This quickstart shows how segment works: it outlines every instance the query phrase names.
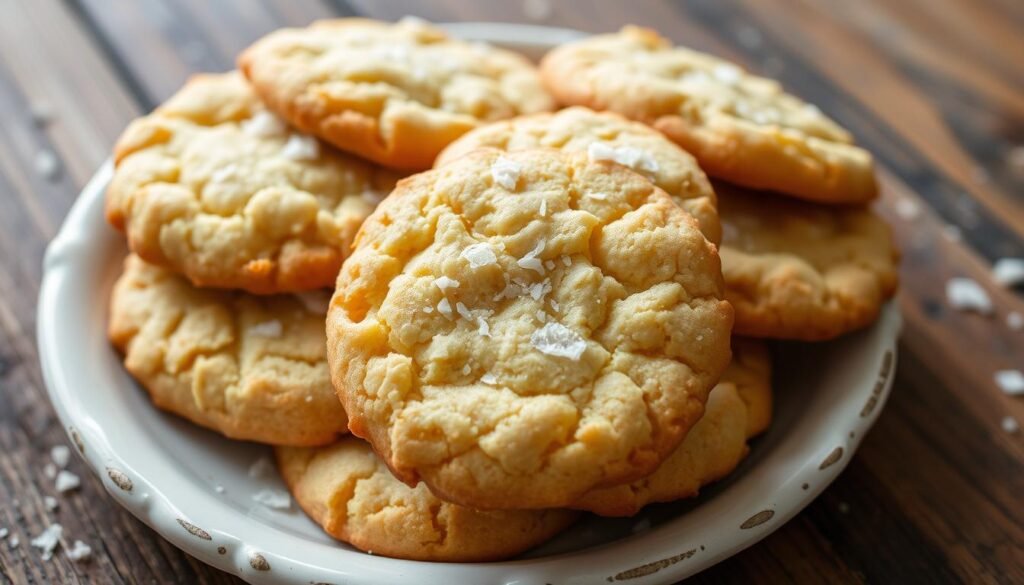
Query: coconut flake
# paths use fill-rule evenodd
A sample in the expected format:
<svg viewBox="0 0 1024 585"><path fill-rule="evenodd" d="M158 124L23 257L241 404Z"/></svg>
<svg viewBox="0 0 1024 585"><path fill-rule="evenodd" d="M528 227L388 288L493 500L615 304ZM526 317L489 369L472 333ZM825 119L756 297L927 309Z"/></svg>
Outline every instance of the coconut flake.
<svg viewBox="0 0 1024 585"><path fill-rule="evenodd" d="M87 562L91 557L92 550L91 547L80 540L76 540L73 545L71 550L67 551L68 558L74 562Z"/></svg>
<svg viewBox="0 0 1024 585"><path fill-rule="evenodd" d="M263 456L255 460L250 466L247 473L250 478L259 479L265 478L275 474L275 466L267 457Z"/></svg>
<svg viewBox="0 0 1024 585"><path fill-rule="evenodd" d="M468 375L470 374L472 370L469 364L468 363L463 366L462 370L461 370L463 375Z"/></svg>
<svg viewBox="0 0 1024 585"><path fill-rule="evenodd" d="M592 193L587 193L586 196L593 199L598 200L607 200L608 196L606 193L600 192L594 192Z"/></svg>
<svg viewBox="0 0 1024 585"><path fill-rule="evenodd" d="M57 445L51 448L50 455L51 459L58 467L63 468L67 467L70 459L70 450L67 446L61 445Z"/></svg>
<svg viewBox="0 0 1024 585"><path fill-rule="evenodd" d="M59 505L58 501L54 497L50 496L44 496L43 500L44 506L46 510L51 512L57 509Z"/></svg>
<svg viewBox="0 0 1024 585"><path fill-rule="evenodd" d="M546 199L542 199L541 202L539 210L539 215L544 218L547 214L547 206Z"/></svg>
<svg viewBox="0 0 1024 585"><path fill-rule="evenodd" d="M496 263L496 256L490 244L485 242L481 242L469 246L461 252L460 257L468 260L470 267L474 269L489 265Z"/></svg>
<svg viewBox="0 0 1024 585"><path fill-rule="evenodd" d="M643 150L629 146L614 147L604 142L595 142L588 145L588 158L592 161L611 161L638 171L655 172L659 170L659 166L656 160Z"/></svg>
<svg viewBox="0 0 1024 585"><path fill-rule="evenodd" d="M532 250L516 262L522 268L532 270L542 275L544 274L544 270L542 262L536 257L544 250L546 243L545 239L540 239Z"/></svg>
<svg viewBox="0 0 1024 585"><path fill-rule="evenodd" d="M549 280L546 280L540 283L535 283L527 287L529 294L533 300L538 301L542 300L543 297L552 290L552 286Z"/></svg>
<svg viewBox="0 0 1024 585"><path fill-rule="evenodd" d="M250 334L261 337L272 338L277 338L281 336L283 332L283 327L281 322L277 320L270 320L264 322L258 323L252 326L249 330Z"/></svg>
<svg viewBox="0 0 1024 585"><path fill-rule="evenodd" d="M895 203L895 211L898 216L905 220L909 221L918 217L920 213L920 209L917 203L911 199L907 198L900 198Z"/></svg>
<svg viewBox="0 0 1024 585"><path fill-rule="evenodd" d="M58 523L54 523L49 526L41 533L30 541L32 546L42 551L41 559L45 561L51 559L54 551L59 544L63 531L62 525Z"/></svg>
<svg viewBox="0 0 1024 585"><path fill-rule="evenodd" d="M266 110L261 110L248 119L242 121L241 126L242 131L250 135L260 137L269 137L283 135L288 129L286 124L277 116L271 112Z"/></svg>
<svg viewBox="0 0 1024 585"><path fill-rule="evenodd" d="M422 308L422 311L427 314L429 314L433 313L434 309L432 306L426 306Z"/></svg>
<svg viewBox="0 0 1024 585"><path fill-rule="evenodd" d="M484 317L478 316L476 319L477 325L478 327L477 332L480 336L487 337L491 337L489 325Z"/></svg>
<svg viewBox="0 0 1024 585"><path fill-rule="evenodd" d="M16 535L10 537L8 541L9 547L10 549L14 549L20 545L20 538Z"/></svg>
<svg viewBox="0 0 1024 585"><path fill-rule="evenodd" d="M546 313L542 310L537 310L535 314L535 318L542 323L546 323L547 317Z"/></svg>
<svg viewBox="0 0 1024 585"><path fill-rule="evenodd" d="M576 333L558 322L552 321L547 323L531 335L531 345L540 352L550 355L567 358L578 361L586 348L586 342Z"/></svg>
<svg viewBox="0 0 1024 585"><path fill-rule="evenodd" d="M298 133L294 133L290 135L288 140L281 151L281 155L286 158L297 161L309 161L318 159L320 156L320 145L316 138L312 136Z"/></svg>
<svg viewBox="0 0 1024 585"><path fill-rule="evenodd" d="M519 163L500 155L497 160L491 165L491 174L495 183L510 191L514 190L518 181L522 168Z"/></svg>
<svg viewBox="0 0 1024 585"><path fill-rule="evenodd" d="M0 539L6 539L10 531L6 528L0 528Z"/></svg>
<svg viewBox="0 0 1024 585"><path fill-rule="evenodd" d="M1014 331L1018 331L1024 328L1024 315L1016 311L1012 311L1006 315L1006 323L1009 328Z"/></svg>
<svg viewBox="0 0 1024 585"><path fill-rule="evenodd" d="M1020 427L1019 422L1012 416L1005 416L1001 422L1002 429L1006 432L1010 434L1014 434L1020 431Z"/></svg>
<svg viewBox="0 0 1024 585"><path fill-rule="evenodd" d="M1000 258L994 263L992 271L993 279L1001 285L1008 287L1013 287L1024 283L1024 258Z"/></svg>
<svg viewBox="0 0 1024 585"><path fill-rule="evenodd" d="M962 277L949 279L946 284L946 293L949 304L955 309L963 311L975 311L984 315L992 314L993 305L986 291L973 279Z"/></svg>
<svg viewBox="0 0 1024 585"><path fill-rule="evenodd" d="M729 64L718 64L712 70L712 76L717 80L727 85L734 85L740 81L742 77L742 70L737 66Z"/></svg>
<svg viewBox="0 0 1024 585"><path fill-rule="evenodd" d="M485 373L480 379L484 384L493 385L497 385L497 379L495 375L491 373Z"/></svg>
<svg viewBox="0 0 1024 585"><path fill-rule="evenodd" d="M994 378L996 383L1004 393L1013 396L1024 395L1024 374L1019 370L1000 370L995 373Z"/></svg>
<svg viewBox="0 0 1024 585"><path fill-rule="evenodd" d="M555 311L559 311L559 303L553 298L549 299L549 303L551 306Z"/></svg>
<svg viewBox="0 0 1024 585"><path fill-rule="evenodd" d="M55 489L60 493L65 493L77 489L80 485L80 478L75 474L65 470L60 470L55 480Z"/></svg>
<svg viewBox="0 0 1024 585"><path fill-rule="evenodd" d="M473 316L466 306L460 301L456 303L456 310L459 315L463 318L468 320L472 320Z"/></svg>
<svg viewBox="0 0 1024 585"><path fill-rule="evenodd" d="M51 462L46 464L43 470L44 474L47 478L52 480L56 478L58 472L58 468L55 464Z"/></svg>
<svg viewBox="0 0 1024 585"><path fill-rule="evenodd" d="M571 258L567 255L562 255L560 258L564 266L568 267L571 266L572 262Z"/></svg>
<svg viewBox="0 0 1024 585"><path fill-rule="evenodd" d="M440 276L433 281L433 284L443 292L447 291L449 289L453 288L457 288L460 286L460 282L446 276Z"/></svg>
<svg viewBox="0 0 1024 585"><path fill-rule="evenodd" d="M289 509L291 506L291 496L286 492L281 490L271 489L264 489L252 495L252 499L259 504L274 509Z"/></svg>
<svg viewBox="0 0 1024 585"><path fill-rule="evenodd" d="M437 306L438 312L442 314L446 317L451 318L452 316L452 312L450 303L447 298L442 298L439 302Z"/></svg>

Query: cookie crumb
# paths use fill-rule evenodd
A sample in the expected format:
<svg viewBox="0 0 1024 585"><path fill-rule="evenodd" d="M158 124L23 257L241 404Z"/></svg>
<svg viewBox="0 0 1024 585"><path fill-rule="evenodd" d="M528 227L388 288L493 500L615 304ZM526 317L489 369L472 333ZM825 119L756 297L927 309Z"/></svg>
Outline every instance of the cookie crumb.
<svg viewBox="0 0 1024 585"><path fill-rule="evenodd" d="M242 131L252 136L261 137L270 137L283 135L288 129L283 120L268 110L263 110L258 112L248 119L241 121L241 127Z"/></svg>
<svg viewBox="0 0 1024 585"><path fill-rule="evenodd" d="M80 540L76 540L73 545L71 550L67 552L68 558L74 562L87 562L91 557L92 550L91 547Z"/></svg>
<svg viewBox="0 0 1024 585"><path fill-rule="evenodd" d="M281 155L286 158L297 161L311 161L320 158L320 145L316 138L312 136L298 133L292 133L281 151Z"/></svg>
<svg viewBox="0 0 1024 585"><path fill-rule="evenodd" d="M42 551L41 558L45 561L49 560L53 557L53 552L59 544L63 531L63 526L57 522L47 527L47 528L30 542L31 546L38 548Z"/></svg>
<svg viewBox="0 0 1024 585"><path fill-rule="evenodd" d="M519 163L500 155L497 160L491 165L491 174L495 183L510 191L514 190L518 181L522 168Z"/></svg>
<svg viewBox="0 0 1024 585"><path fill-rule="evenodd" d="M637 171L656 172L660 169L657 161L641 149L629 146L613 147L606 143L600 142L594 142L589 145L587 151L589 160L593 162L600 161L609 161L617 163Z"/></svg>
<svg viewBox="0 0 1024 585"><path fill-rule="evenodd" d="M1015 434L1019 432L1020 428L1019 422L1012 416L1005 416L1001 422L1001 426L1003 430L1007 433L1011 434Z"/></svg>
<svg viewBox="0 0 1024 585"><path fill-rule="evenodd" d="M440 276L433 281L434 285L443 292L445 292L451 288L457 288L460 286L460 282L446 276Z"/></svg>
<svg viewBox="0 0 1024 585"><path fill-rule="evenodd" d="M1024 283L1024 258L1000 258L994 263L992 271L993 279L998 283L1006 287L1013 287Z"/></svg>
<svg viewBox="0 0 1024 585"><path fill-rule="evenodd" d="M283 332L283 327L280 321L276 320L271 320L253 325L250 329L250 334L257 336L271 338L277 338L281 336Z"/></svg>
<svg viewBox="0 0 1024 585"><path fill-rule="evenodd" d="M531 345L540 352L550 355L569 358L575 361L579 360L586 348L586 343L577 333L557 322L552 321L547 323L531 335Z"/></svg>
<svg viewBox="0 0 1024 585"><path fill-rule="evenodd" d="M955 309L963 311L974 311L980 314L989 315L993 312L993 306L990 298L986 291L973 279L962 277L955 277L946 282L946 293L949 304Z"/></svg>
<svg viewBox="0 0 1024 585"><path fill-rule="evenodd" d="M261 456L251 464L248 470L248 476L251 478L260 479L271 476L275 473L275 465L265 456Z"/></svg>
<svg viewBox="0 0 1024 585"><path fill-rule="evenodd" d="M80 478L75 474L65 470L60 470L55 481L55 489L60 493L65 493L77 489L80 485Z"/></svg>
<svg viewBox="0 0 1024 585"><path fill-rule="evenodd" d="M35 170L41 176L49 180L56 178L60 170L60 162L58 157L53 151L44 149L36 153L34 161Z"/></svg>
<svg viewBox="0 0 1024 585"><path fill-rule="evenodd" d="M66 468L70 459L70 450L67 446L61 445L57 445L51 448L50 455L52 461L61 468Z"/></svg>
<svg viewBox="0 0 1024 585"><path fill-rule="evenodd" d="M50 512L54 511L58 508L59 504L55 497L49 496L44 496L43 500L45 509Z"/></svg>
<svg viewBox="0 0 1024 585"><path fill-rule="evenodd" d="M255 502L272 509L289 509L291 506L291 498L288 493L280 490L270 489L263 489L253 495L252 498Z"/></svg>
<svg viewBox="0 0 1024 585"><path fill-rule="evenodd" d="M480 242L467 247L461 252L460 257L468 260L470 267L474 269L497 263L496 256L493 250L489 244L485 242Z"/></svg>
<svg viewBox="0 0 1024 585"><path fill-rule="evenodd" d="M909 198L904 197L898 199L895 203L895 213L901 218L908 221L916 219L920 213L920 209L917 202Z"/></svg>
<svg viewBox="0 0 1024 585"><path fill-rule="evenodd" d="M542 275L544 274L544 268L542 262L536 257L541 253L542 253L546 245L546 240L540 239L532 250L529 252L522 258L517 261L517 264L522 268L534 271Z"/></svg>
<svg viewBox="0 0 1024 585"><path fill-rule="evenodd" d="M1024 395L1024 374L1019 370L1000 370L995 373L994 378L997 385L1003 392L1009 395L1014 396Z"/></svg>
<svg viewBox="0 0 1024 585"><path fill-rule="evenodd" d="M1019 331L1024 328L1024 315L1016 311L1012 311L1006 315L1006 323L1009 328L1014 331Z"/></svg>

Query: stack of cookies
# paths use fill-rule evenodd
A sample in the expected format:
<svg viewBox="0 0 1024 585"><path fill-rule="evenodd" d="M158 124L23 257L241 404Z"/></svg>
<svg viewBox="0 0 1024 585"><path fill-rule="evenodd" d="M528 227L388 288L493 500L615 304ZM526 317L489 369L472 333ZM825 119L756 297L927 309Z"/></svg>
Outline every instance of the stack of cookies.
<svg viewBox="0 0 1024 585"><path fill-rule="evenodd" d="M131 252L111 297L110 337L157 406L231 438L273 444L283 478L300 506L332 536L375 554L436 561L490 560L513 556L552 537L584 512L610 516L631 516L648 504L695 497L701 487L731 473L771 421L771 360L763 338L821 341L870 324L896 287L896 255L886 226L864 206L877 194L870 155L817 109L725 61L674 46L651 31L631 28L558 47L537 67L514 52L455 40L425 23L345 19L269 34L239 56L239 72L198 76L157 110L129 126L115 148L116 172L107 194L107 217L126 234Z"/></svg>

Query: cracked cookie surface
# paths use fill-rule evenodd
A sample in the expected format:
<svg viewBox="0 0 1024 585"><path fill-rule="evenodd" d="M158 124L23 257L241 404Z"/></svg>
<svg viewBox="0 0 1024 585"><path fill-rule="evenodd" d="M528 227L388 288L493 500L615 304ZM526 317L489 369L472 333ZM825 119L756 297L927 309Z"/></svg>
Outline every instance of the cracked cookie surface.
<svg viewBox="0 0 1024 585"><path fill-rule="evenodd" d="M703 416L672 455L650 476L629 484L594 490L575 502L571 507L605 516L632 516L645 506L657 502L669 502L697 496L701 487L723 478L733 471L748 453L747 440L767 430L772 414L771 361L767 346L759 340L734 338L732 344L733 358L718 384L710 393Z"/></svg>
<svg viewBox="0 0 1024 585"><path fill-rule="evenodd" d="M876 319L884 302L895 293L898 282L898 255L888 225L867 208L826 206L775 197L716 182L723 229L723 241L720 249L727 297L736 311L735 334L747 336L815 341L830 339L868 325Z"/></svg>
<svg viewBox="0 0 1024 585"><path fill-rule="evenodd" d="M106 214L112 225L126 232L131 249L148 262L175 269L200 286L243 289L256 293L294 292L331 286L360 224L392 186L397 176L322 145L311 137L292 132L279 118L268 112L239 73L196 76L156 111L131 123L115 146L115 173L107 191Z"/></svg>
<svg viewBox="0 0 1024 585"><path fill-rule="evenodd" d="M717 213L715 194L709 181L692 156L652 128L610 112L598 112L582 107L570 107L554 113L542 113L489 124L469 132L448 146L438 157L435 166L443 165L477 148L488 147L506 151L540 148L551 148L568 152L585 152L593 159L613 160L647 177L672 197L676 203L696 218L707 239L717 244L720 240L721 230Z"/></svg>
<svg viewBox="0 0 1024 585"><path fill-rule="evenodd" d="M694 155L708 175L753 188L766 189L827 203L864 203L877 195L872 156L853 144L849 133L823 114L819 109L785 92L776 81L750 74L729 61L674 45L651 30L628 26L617 33L594 36L557 47L542 60L541 71L545 83L559 101L568 105L583 105L599 110L611 110L655 127Z"/></svg>
<svg viewBox="0 0 1024 585"><path fill-rule="evenodd" d="M279 447L275 450L279 468L285 481L300 507L331 536L377 555L427 561L486 561L510 557L544 542L572 523L578 514L565 510L476 510L438 500L423 483L411 488L395 478L367 443L354 437L347 437L328 447L312 448Z"/></svg>
<svg viewBox="0 0 1024 585"><path fill-rule="evenodd" d="M457 41L429 24L413 20L390 23L355 18L319 21L304 29L281 29L259 40L239 57L239 65L271 108L302 130L317 135L336 146L390 167L417 170L429 168L440 151L454 139L483 122L554 109L552 99L544 89L535 66L520 55L483 44Z"/></svg>
<svg viewBox="0 0 1024 585"><path fill-rule="evenodd" d="M329 299L328 291L315 291L294 295L258 296L243 293L196 288L171 271L150 265L133 255L125 260L124 272L114 286L110 305L109 338L124 355L125 368L146 389L156 406L235 439L275 444L306 446L327 444L347 431L346 417L332 386L327 362L323 321Z"/></svg>
<svg viewBox="0 0 1024 585"><path fill-rule="evenodd" d="M440 168L404 179L362 227L353 252L340 273L328 317L328 353L334 381L356 435L367 438L397 476L411 485L422 479L442 499L477 508L543 508L565 506L596 486L625 482L652 473L701 415L707 395L728 363L732 308L724 301L718 256L693 219L650 181L618 164L552 150L502 152L481 149Z"/></svg>

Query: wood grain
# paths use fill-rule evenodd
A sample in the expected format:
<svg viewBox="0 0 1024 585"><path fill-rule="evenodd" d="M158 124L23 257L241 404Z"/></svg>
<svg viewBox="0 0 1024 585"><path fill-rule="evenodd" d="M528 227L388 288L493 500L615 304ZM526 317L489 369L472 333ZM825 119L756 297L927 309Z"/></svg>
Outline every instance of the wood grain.
<svg viewBox="0 0 1024 585"><path fill-rule="evenodd" d="M1024 334L1005 327L1006 313L1024 310L1021 294L996 287L988 276L993 259L1024 254L1024 47L1024 5L1010 0L948 0L940 10L924 0L801 1L705 0L674 4L652 0L577 2L555 0L542 24L609 32L628 22L650 26L681 43L724 56L775 78L843 123L878 157L885 192L877 207L891 222L904 254L899 302L906 320L893 396L878 423L839 480L799 516L758 545L696 577L695 582L1024 582L1024 436L1005 433L999 423L1008 414L1024 422L1024 402L999 393L991 378L995 369L1024 368ZM49 513L42 498L55 493L43 470L50 446L67 442L43 391L35 345L35 308L42 253L75 196L129 120L168 97L192 72L230 69L239 50L267 31L333 15L363 15L391 20L409 13L433 20L533 22L520 2L335 0L326 2L161 0L110 3L103 0L0 0L0 524L22 541L17 548L0 542L0 583L239 583L173 548L105 496L101 485L75 460L70 469L82 475L83 486ZM64 525L67 543L81 538L94 546L93 561L76 565L60 555L45 563L27 542L54 520ZM944 285L951 276L969 276L982 283L994 299L998 314L990 318L956 312L945 302ZM52 178L35 171L39 152L55 153L60 167ZM896 213L910 201L920 210L918 214ZM43 109L53 113L48 123L32 119Z"/></svg>

